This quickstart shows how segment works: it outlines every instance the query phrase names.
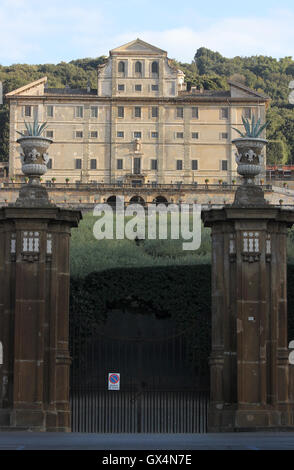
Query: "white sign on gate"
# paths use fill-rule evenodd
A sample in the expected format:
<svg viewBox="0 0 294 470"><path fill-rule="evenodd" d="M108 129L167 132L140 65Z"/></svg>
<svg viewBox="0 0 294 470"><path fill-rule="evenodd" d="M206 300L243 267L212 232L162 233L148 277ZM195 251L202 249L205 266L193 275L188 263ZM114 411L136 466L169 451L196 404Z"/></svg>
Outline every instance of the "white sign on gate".
<svg viewBox="0 0 294 470"><path fill-rule="evenodd" d="M108 376L108 390L120 390L120 373L109 373Z"/></svg>

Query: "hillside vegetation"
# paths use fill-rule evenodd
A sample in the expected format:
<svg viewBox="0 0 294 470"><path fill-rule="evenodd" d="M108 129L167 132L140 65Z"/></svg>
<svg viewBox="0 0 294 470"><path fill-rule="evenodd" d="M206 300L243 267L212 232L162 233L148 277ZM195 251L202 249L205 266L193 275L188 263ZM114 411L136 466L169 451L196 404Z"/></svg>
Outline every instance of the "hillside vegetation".
<svg viewBox="0 0 294 470"><path fill-rule="evenodd" d="M231 78L244 83L245 85L269 96L272 100L266 116L271 122L267 130L267 137L271 142L268 148L268 163L289 163L294 162L294 107L288 103L290 81L294 79L294 61L291 56L278 59L265 56L259 56L226 58L217 52L202 47L197 50L191 63L182 63L175 60L176 65L186 73L186 80L190 86L201 86L205 89L223 89L228 87L226 79ZM67 84L71 87L86 87L88 80L90 80L92 88L96 88L97 66L105 61L105 56L95 58L87 58L75 60L68 63L62 62L56 65L52 64L35 65L19 64L8 66L0 66L0 79L3 83L4 93L8 92L46 75L49 87L63 87ZM5 103L0 109L0 160L8 160L8 107Z"/></svg>

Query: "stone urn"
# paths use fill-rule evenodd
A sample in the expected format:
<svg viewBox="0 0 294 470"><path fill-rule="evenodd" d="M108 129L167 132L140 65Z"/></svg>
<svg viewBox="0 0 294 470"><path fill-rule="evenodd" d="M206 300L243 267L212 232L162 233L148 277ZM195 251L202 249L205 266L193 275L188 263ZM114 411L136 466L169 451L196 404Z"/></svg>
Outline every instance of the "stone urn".
<svg viewBox="0 0 294 470"><path fill-rule="evenodd" d="M242 185L237 189L235 197L235 204L242 205L257 205L265 203L264 194L261 188L255 185L255 177L261 173L262 167L262 159L261 152L268 141L265 139L244 136L231 141L236 146L237 150L236 154L237 172L242 178Z"/></svg>
<svg viewBox="0 0 294 470"><path fill-rule="evenodd" d="M19 198L15 204L22 205L26 204L33 205L46 205L50 204L46 189L41 184L40 178L47 172L47 166L49 159L47 151L53 141L47 138L39 136L23 136L16 141L20 144L22 150L20 155L22 164L22 172L28 179L28 183L23 186L20 191Z"/></svg>
<svg viewBox="0 0 294 470"><path fill-rule="evenodd" d="M40 184L40 177L47 172L47 165L49 160L49 156L47 152L49 147L53 141L47 138L39 136L25 136L18 139L17 141L20 145L22 149L21 157L22 165L22 171L29 179L29 183L34 181L34 184Z"/></svg>

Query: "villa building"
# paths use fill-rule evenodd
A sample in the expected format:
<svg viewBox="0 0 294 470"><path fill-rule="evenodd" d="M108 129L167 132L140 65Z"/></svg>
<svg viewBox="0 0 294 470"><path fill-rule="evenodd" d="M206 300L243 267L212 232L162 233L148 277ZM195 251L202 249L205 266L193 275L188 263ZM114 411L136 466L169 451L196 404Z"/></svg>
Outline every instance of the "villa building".
<svg viewBox="0 0 294 470"><path fill-rule="evenodd" d="M235 148L230 142L238 134L231 127L242 127L242 116L260 118L263 123L269 98L239 83L228 81L228 90L215 91L192 88L188 91L184 79L184 73L169 60L166 52L139 39L110 51L108 59L97 69L97 89L48 88L46 76L7 94L6 98L10 104L10 137L9 176L21 179L21 164L19 146L16 141L19 136L16 131L25 131L24 120L31 123L37 115L39 122L47 121L48 125L44 135L53 140L50 150L50 157L46 179L62 183L68 178L70 182L131 183L204 183L205 179L216 184L220 179L230 184L236 177Z"/></svg>

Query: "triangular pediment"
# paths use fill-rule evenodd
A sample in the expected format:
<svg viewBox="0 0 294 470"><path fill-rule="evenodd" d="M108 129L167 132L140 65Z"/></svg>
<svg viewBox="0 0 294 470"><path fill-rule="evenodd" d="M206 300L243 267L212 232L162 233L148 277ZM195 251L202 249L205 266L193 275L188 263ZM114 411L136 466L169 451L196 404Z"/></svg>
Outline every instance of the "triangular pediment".
<svg viewBox="0 0 294 470"><path fill-rule="evenodd" d="M35 95L37 90L41 87L45 87L44 86L47 81L47 77L42 77L42 78L23 86L6 94L6 97L10 97L18 95Z"/></svg>
<svg viewBox="0 0 294 470"><path fill-rule="evenodd" d="M257 91L250 88L241 83L233 81L234 80L228 80L228 84L230 85L231 93L232 96L237 97L244 97L248 96L249 97L253 97L267 100L270 98L269 97L258 92Z"/></svg>
<svg viewBox="0 0 294 470"><path fill-rule="evenodd" d="M137 38L137 39L121 46L110 51L110 55L117 54L135 54L137 53L142 54L163 55L167 55L167 52L152 45L141 40L141 39Z"/></svg>

